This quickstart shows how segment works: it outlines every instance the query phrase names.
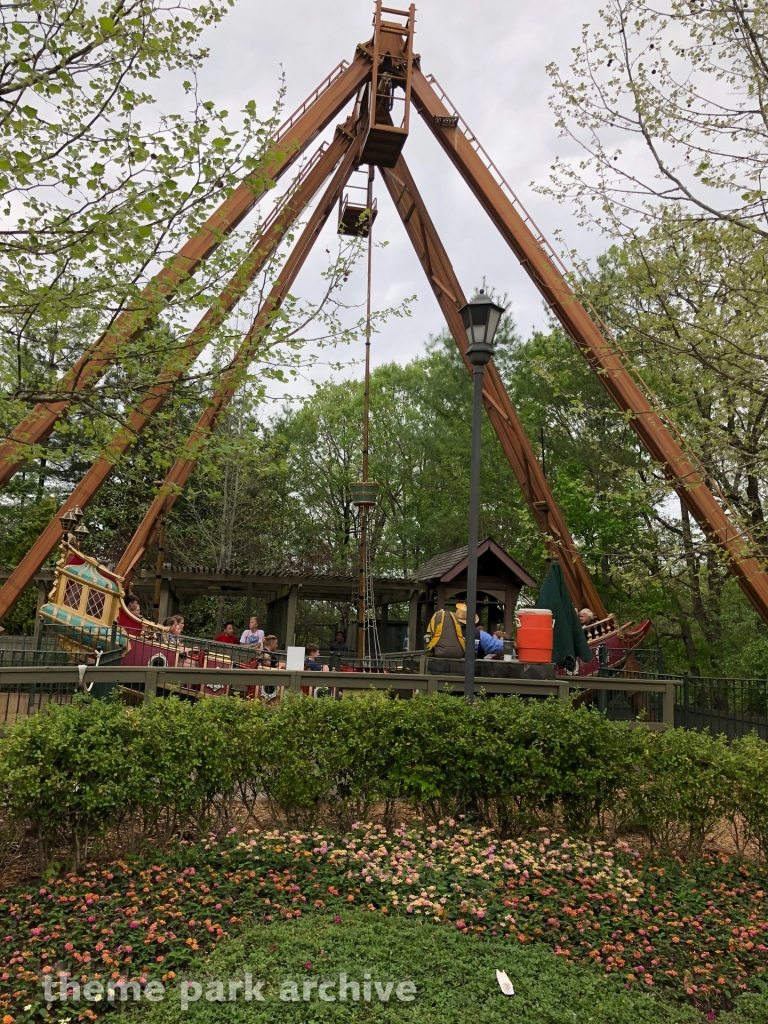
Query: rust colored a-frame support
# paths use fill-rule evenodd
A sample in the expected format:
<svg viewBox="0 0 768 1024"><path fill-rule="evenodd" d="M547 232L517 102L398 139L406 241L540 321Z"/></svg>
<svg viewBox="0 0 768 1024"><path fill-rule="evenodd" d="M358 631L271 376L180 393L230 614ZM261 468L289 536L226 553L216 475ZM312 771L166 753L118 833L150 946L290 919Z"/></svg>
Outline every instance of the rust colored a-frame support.
<svg viewBox="0 0 768 1024"><path fill-rule="evenodd" d="M201 353L217 328L221 325L280 243L296 219L307 206L353 143L354 122L348 122L324 151L320 150L307 166L285 200L267 220L253 248L221 294L160 372L159 378L141 404L115 434L106 449L92 465L12 573L0 591L0 621L8 613L61 539L60 517L75 506L85 508L97 493L119 459L130 447L187 369Z"/></svg>
<svg viewBox="0 0 768 1024"><path fill-rule="evenodd" d="M312 140L322 131L357 92L370 73L370 58L360 50L352 63L333 72L303 106L282 127L277 137L275 149L261 169L244 180L205 223L194 237L187 242L141 293L140 304L121 313L106 333L90 346L58 383L57 388L60 398L38 404L13 430L6 441L0 445L0 488L26 463L30 447L48 438L60 416L65 414L75 394L99 378L114 359L121 345L128 343L181 286L215 250L224 238L243 220L266 190L266 181L279 179Z"/></svg>
<svg viewBox="0 0 768 1024"><path fill-rule="evenodd" d="M119 561L116 572L129 582L141 563L163 517L167 516L179 493L186 483L222 412L226 409L269 327L270 321L286 296L319 234L322 230L359 158L365 134L366 124L358 124L352 142L320 201L282 268L280 278L263 304L212 398L186 442L184 455L174 463L158 493Z"/></svg>
<svg viewBox="0 0 768 1024"><path fill-rule="evenodd" d="M550 550L559 555L571 598L580 607L589 607L599 619L607 614L589 573L581 558L495 365L492 361L486 366L483 398L485 408L540 531L549 541ZM402 155L393 170L382 169L383 177L450 330L470 374L473 368L466 358L467 340L459 310L466 301L452 266Z"/></svg>
<svg viewBox="0 0 768 1024"><path fill-rule="evenodd" d="M568 334L596 372L599 379L650 454L661 466L666 476L708 539L721 549L729 567L744 592L764 621L768 624L768 575L757 556L758 548L745 529L732 523L706 484L702 475L653 407L612 345L589 315L544 247L537 239L509 196L505 192L473 145L473 137L465 135L460 127L442 127L457 114L448 108L420 69L415 66L413 76L413 100L420 114L525 269Z"/></svg>

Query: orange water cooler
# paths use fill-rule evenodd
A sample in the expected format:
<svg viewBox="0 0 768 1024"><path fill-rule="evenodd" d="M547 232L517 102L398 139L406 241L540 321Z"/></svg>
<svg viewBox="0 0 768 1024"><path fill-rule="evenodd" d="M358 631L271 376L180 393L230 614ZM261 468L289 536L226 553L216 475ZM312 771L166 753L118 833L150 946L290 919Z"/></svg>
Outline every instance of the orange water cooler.
<svg viewBox="0 0 768 1024"><path fill-rule="evenodd" d="M518 657L520 662L538 663L548 663L552 661L554 619L551 610L534 608L518 609L515 618L517 629L517 641Z"/></svg>

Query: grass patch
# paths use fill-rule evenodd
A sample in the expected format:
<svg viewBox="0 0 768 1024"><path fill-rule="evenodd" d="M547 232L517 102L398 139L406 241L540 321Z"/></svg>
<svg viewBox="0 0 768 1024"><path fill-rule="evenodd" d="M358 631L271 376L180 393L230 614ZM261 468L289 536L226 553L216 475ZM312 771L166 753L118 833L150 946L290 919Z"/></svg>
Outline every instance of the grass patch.
<svg viewBox="0 0 768 1024"><path fill-rule="evenodd" d="M430 922L399 918L389 919L360 910L343 911L338 921L326 913L251 927L236 939L225 941L213 952L192 962L183 976L202 985L201 999L182 1011L178 980L172 981L163 1002L136 1007L129 1016L133 1024L248 1022L364 1021L369 1022L459 1022L537 1024L699 1024L703 1017L691 1007L666 1005L648 992L628 991L597 972L556 959L544 946L515 946L505 939L463 935ZM264 1002L245 1002L241 997L232 1002L206 1002L207 985L221 979L226 997L229 979L242 979L246 970L263 983ZM348 988L346 1002L319 1000L318 985L328 981L325 996L338 995L339 974L360 985L358 1002L353 1001L354 988ZM507 999L501 992L494 976L497 968L505 969L515 985L516 996ZM398 1001L396 985L410 980L416 991L404 990L410 1001ZM365 975L370 975L370 1001L365 1001ZM381 1002L376 990L376 981L383 996L392 982L387 1001Z"/></svg>

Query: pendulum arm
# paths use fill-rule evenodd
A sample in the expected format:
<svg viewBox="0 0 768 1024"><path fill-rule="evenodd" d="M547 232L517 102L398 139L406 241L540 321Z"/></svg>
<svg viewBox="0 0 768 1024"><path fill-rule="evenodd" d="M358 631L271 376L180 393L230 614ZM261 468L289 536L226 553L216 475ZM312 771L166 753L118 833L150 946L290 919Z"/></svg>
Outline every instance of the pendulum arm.
<svg viewBox="0 0 768 1024"><path fill-rule="evenodd" d="M413 98L418 111L513 251L557 318L578 347L647 450L657 462L708 539L722 550L731 572L763 620L768 624L768 575L757 556L759 549L743 526L732 523L705 482L705 475L674 435L633 376L607 332L600 329L573 292L544 239L530 228L531 222L516 199L506 192L499 175L472 134L460 126L457 111L449 109L431 81L415 66L413 73Z"/></svg>
<svg viewBox="0 0 768 1024"><path fill-rule="evenodd" d="M317 134L324 129L358 90L370 73L370 59L360 50L351 64L336 69L279 131L274 149L263 167L243 180L199 230L167 263L143 291L139 303L120 314L107 332L90 346L58 383L59 398L38 404L14 429L0 448L0 488L26 463L30 448L48 437L60 416L66 412L75 394L99 378L115 357L119 348L133 339L148 321L215 250L221 242L243 219L266 191L268 182L277 180L290 166Z"/></svg>
<svg viewBox="0 0 768 1024"><path fill-rule="evenodd" d="M156 497L120 559L116 572L129 581L142 561L162 518L167 516L190 475L220 416L228 405L269 328L270 321L288 293L315 241L325 224L359 158L368 124L360 124L352 142L323 196L285 262L278 281L263 304L229 367L186 442L184 454L170 469Z"/></svg>
<svg viewBox="0 0 768 1024"><path fill-rule="evenodd" d="M275 250L293 223L317 192L353 142L354 124L347 123L344 131L338 132L329 147L318 151L304 170L287 197L266 221L253 248L217 300L209 309L161 371L159 378L141 404L115 434L106 449L95 461L12 573L0 591L0 620L8 613L61 539L60 517L74 507L85 508L108 477L117 461L130 447L188 367L193 363Z"/></svg>
<svg viewBox="0 0 768 1024"><path fill-rule="evenodd" d="M589 607L599 619L606 617L606 612L589 573L576 548L564 518L556 502L495 365L492 361L486 366L483 399L486 410L540 531L547 538L550 550L559 555L571 598L580 607ZM452 266L402 155L393 170L381 169L385 182L470 375L473 368L466 357L467 340L459 310L466 301Z"/></svg>

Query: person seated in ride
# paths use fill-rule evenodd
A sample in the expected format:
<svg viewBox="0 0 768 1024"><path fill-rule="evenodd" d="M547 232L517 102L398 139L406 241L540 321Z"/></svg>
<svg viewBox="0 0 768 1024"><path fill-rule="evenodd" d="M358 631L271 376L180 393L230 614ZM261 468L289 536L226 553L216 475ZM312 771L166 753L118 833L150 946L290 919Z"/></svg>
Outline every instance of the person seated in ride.
<svg viewBox="0 0 768 1024"><path fill-rule="evenodd" d="M193 653L191 649L184 646L181 636L184 624L184 620L183 616L177 614L166 619L163 624L168 627L168 632L164 637L165 643L167 643L169 650L176 654L176 667L191 667L193 663L191 655Z"/></svg>
<svg viewBox="0 0 768 1024"><path fill-rule="evenodd" d="M305 647L305 670L318 671L323 671L328 672L330 667L323 665L319 660L320 649L318 645L314 644L310 644Z"/></svg>
<svg viewBox="0 0 768 1024"><path fill-rule="evenodd" d="M124 597L123 602L126 610L133 618L138 621L134 624L124 624L130 636L140 636L144 628L143 622L144 622L141 610L139 599L135 594L129 594Z"/></svg>
<svg viewBox="0 0 768 1024"><path fill-rule="evenodd" d="M258 649L262 648L264 641L264 631L259 628L259 621L257 616L251 616L248 629L244 630L238 642L242 645L254 647Z"/></svg>
<svg viewBox="0 0 768 1024"><path fill-rule="evenodd" d="M238 638L235 632L235 627L234 622L230 621L225 624L223 633L218 634L215 638L215 642L224 643L238 644L239 642Z"/></svg>
<svg viewBox="0 0 768 1024"><path fill-rule="evenodd" d="M276 635L267 635L264 640L264 654L262 663L264 668L277 669L285 669L285 661L281 660L277 653L278 639Z"/></svg>
<svg viewBox="0 0 768 1024"><path fill-rule="evenodd" d="M579 619L583 627L584 626L591 625L596 621L594 613L588 607L584 607L578 612Z"/></svg>
<svg viewBox="0 0 768 1024"><path fill-rule="evenodd" d="M457 606L457 614L443 609L437 611L432 617L427 627L426 637L427 637L426 649L433 658L463 659L465 652L465 644L463 631L458 616L459 607L463 607L466 622L466 606Z"/></svg>

